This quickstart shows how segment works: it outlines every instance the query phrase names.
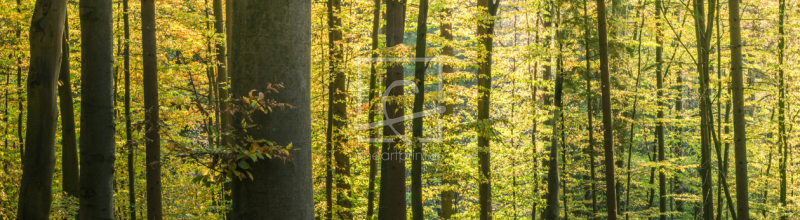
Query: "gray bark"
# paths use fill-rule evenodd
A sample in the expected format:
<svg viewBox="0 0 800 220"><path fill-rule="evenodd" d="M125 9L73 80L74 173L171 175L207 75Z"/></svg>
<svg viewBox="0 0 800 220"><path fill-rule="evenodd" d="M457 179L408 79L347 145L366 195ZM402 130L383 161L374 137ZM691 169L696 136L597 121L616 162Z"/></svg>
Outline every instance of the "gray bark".
<svg viewBox="0 0 800 220"><path fill-rule="evenodd" d="M268 98L294 106L296 108L275 111L268 114L254 113L251 117L257 127L247 129L246 134L237 127L238 135L249 135L256 139L265 139L286 147L290 142L294 146L290 152L293 156L292 160L284 162L279 159L260 160L251 164L252 180L234 178L232 193L233 201L230 219L314 219L314 205L311 172L310 60L310 1L241 0L233 1L232 26L238 27L232 30L230 49L229 65L232 97L242 97L253 89L263 91L268 83L282 83L285 87L280 93L266 94ZM237 114L234 121L240 121L242 116Z"/></svg>
<svg viewBox="0 0 800 220"><path fill-rule="evenodd" d="M80 163L80 204L79 219L112 219L114 215L113 196L115 133L113 91L113 65L112 2L100 0L80 0L81 43L81 108Z"/></svg>
<svg viewBox="0 0 800 220"><path fill-rule="evenodd" d="M23 172L20 186L17 215L17 219L48 219L52 198L52 183L55 161L55 154L54 150L57 121L56 94L57 77L59 73L62 53L63 34L66 11L66 0L37 0L31 21L30 32L30 65L27 88L28 117L25 144L28 148L28 154L23 154ZM21 123L18 130L21 134ZM22 118L18 118L20 124Z"/></svg>

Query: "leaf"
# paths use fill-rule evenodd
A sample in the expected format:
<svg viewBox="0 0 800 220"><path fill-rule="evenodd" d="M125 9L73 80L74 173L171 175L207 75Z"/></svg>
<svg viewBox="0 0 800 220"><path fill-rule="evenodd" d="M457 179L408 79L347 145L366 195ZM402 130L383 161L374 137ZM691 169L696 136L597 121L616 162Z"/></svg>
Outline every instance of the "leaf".
<svg viewBox="0 0 800 220"><path fill-rule="evenodd" d="M250 173L252 172L246 171L247 174L252 181L254 179L252 174Z"/></svg>
<svg viewBox="0 0 800 220"><path fill-rule="evenodd" d="M245 169L249 169L250 167L250 165L245 161L243 160L239 162L238 165L240 168Z"/></svg>
<svg viewBox="0 0 800 220"><path fill-rule="evenodd" d="M257 158L255 153L251 153L250 155L249 153L249 157L255 162L257 161Z"/></svg>
<svg viewBox="0 0 800 220"><path fill-rule="evenodd" d="M249 149L250 153L252 153L256 151L259 147L259 146L256 142L252 142Z"/></svg>
<svg viewBox="0 0 800 220"><path fill-rule="evenodd" d="M286 146L286 148L287 150L292 148L292 146L293 146L291 142Z"/></svg>

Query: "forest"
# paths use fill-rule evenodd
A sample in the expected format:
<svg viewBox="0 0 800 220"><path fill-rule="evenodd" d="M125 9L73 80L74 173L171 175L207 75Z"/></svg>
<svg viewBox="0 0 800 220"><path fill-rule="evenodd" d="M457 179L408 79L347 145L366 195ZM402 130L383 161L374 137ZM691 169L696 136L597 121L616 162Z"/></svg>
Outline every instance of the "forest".
<svg viewBox="0 0 800 220"><path fill-rule="evenodd" d="M791 40L800 38L800 3L784 0L745 1L691 0L193 0L0 0L0 219L380 219L548 219L800 219L799 159L793 158L800 147L800 117L799 46Z"/></svg>

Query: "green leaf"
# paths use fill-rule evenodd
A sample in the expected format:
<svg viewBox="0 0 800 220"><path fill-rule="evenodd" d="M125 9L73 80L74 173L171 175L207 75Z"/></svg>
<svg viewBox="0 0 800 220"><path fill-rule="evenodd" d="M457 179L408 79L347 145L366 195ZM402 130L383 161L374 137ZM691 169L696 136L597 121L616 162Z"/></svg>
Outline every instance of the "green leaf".
<svg viewBox="0 0 800 220"><path fill-rule="evenodd" d="M253 161L254 162L258 161L257 160L257 156L253 153L252 153L250 154L249 155L249 156Z"/></svg>
<svg viewBox="0 0 800 220"><path fill-rule="evenodd" d="M245 169L249 169L250 167L250 165L245 161L243 160L239 162L238 165L240 168Z"/></svg>

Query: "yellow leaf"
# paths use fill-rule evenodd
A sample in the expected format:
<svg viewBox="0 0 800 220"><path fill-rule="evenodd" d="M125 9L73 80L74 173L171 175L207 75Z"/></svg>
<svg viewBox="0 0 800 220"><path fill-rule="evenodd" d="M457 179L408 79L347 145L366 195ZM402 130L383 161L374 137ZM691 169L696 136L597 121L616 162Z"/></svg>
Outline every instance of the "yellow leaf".
<svg viewBox="0 0 800 220"><path fill-rule="evenodd" d="M292 147L292 143L289 143L286 148L287 149L291 149Z"/></svg>
<svg viewBox="0 0 800 220"><path fill-rule="evenodd" d="M249 151L251 152L249 153L252 153L256 151L259 147L257 143L253 142L254 143L251 143Z"/></svg>

